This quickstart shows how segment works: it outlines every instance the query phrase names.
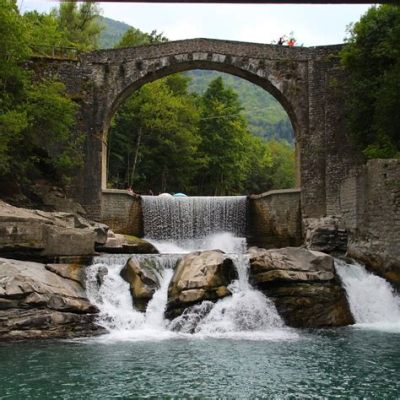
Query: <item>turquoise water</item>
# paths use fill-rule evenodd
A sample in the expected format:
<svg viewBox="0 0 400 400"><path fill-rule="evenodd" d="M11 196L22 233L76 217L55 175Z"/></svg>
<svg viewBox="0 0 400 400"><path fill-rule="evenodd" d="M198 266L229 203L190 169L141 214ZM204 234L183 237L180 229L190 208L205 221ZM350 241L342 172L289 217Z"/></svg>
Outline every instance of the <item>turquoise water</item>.
<svg viewBox="0 0 400 400"><path fill-rule="evenodd" d="M400 399L400 333L351 328L314 332L300 332L297 339L264 341L216 339L178 339L158 341L130 341L105 342L97 340L77 341L29 342L0 345L0 399L170 399L174 398L197 399Z"/></svg>

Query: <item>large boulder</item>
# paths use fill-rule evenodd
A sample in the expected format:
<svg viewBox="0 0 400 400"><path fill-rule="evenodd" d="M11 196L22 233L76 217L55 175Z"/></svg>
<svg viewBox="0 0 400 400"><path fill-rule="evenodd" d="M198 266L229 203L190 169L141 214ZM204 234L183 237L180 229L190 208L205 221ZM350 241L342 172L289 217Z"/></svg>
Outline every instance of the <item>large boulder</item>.
<svg viewBox="0 0 400 400"><path fill-rule="evenodd" d="M40 260L47 260L59 256L93 255L95 251L95 243L105 243L107 239L107 233L108 227L88 220L75 214L59 212L47 212L14 207L0 200L0 255L12 258L20 258Z"/></svg>
<svg viewBox="0 0 400 400"><path fill-rule="evenodd" d="M107 240L105 244L96 246L96 250L100 252L110 253L127 254L157 254L159 253L155 246L149 242L143 239L139 238L135 236L119 234L115 234L113 231L109 230Z"/></svg>
<svg viewBox="0 0 400 400"><path fill-rule="evenodd" d="M63 265L59 266L5 259L0 258L0 340L16 340L30 338L59 338L90 335L101 332L101 328L94 323L94 317L98 310L88 301L84 288L84 276L83 267Z"/></svg>
<svg viewBox="0 0 400 400"><path fill-rule="evenodd" d="M309 218L303 219L305 238L305 246L309 249L323 252L331 254L338 254L343 255L346 253L348 242L348 234L340 219L334 216L328 216L321 218Z"/></svg>
<svg viewBox="0 0 400 400"><path fill-rule="evenodd" d="M210 251L199 251L188 254L179 262L169 286L168 293L168 300L166 314L167 318L174 318L182 314L185 309L206 300L215 301L226 296L231 294L227 288L233 279L237 279L237 272L231 259L227 258L224 253L218 250Z"/></svg>
<svg viewBox="0 0 400 400"><path fill-rule="evenodd" d="M253 285L274 301L278 311L287 324L294 327L312 328L342 326L354 323L345 294L335 271L333 258L326 254L301 248L287 248L267 250L256 248L249 248L250 264L250 279Z"/></svg>
<svg viewBox="0 0 400 400"><path fill-rule="evenodd" d="M154 261L150 259L139 262L138 260L132 257L127 262L120 274L123 279L130 284L130 290L132 297L134 307L140 311L145 311L148 303L152 298L155 292L160 286L160 281L161 273L157 270L157 265Z"/></svg>

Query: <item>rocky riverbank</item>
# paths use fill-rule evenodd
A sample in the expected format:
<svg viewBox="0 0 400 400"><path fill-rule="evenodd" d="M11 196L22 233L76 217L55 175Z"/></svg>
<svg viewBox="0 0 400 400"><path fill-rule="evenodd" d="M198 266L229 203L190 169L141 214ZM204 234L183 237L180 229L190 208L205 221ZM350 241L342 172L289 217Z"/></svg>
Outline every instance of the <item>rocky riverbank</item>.
<svg viewBox="0 0 400 400"><path fill-rule="evenodd" d="M55 338L67 338L79 336L90 336L98 334L104 330L94 323L95 315L98 310L88 300L85 291L85 278L84 269L81 265L65 264L44 264L0 258L0 340L11 340Z"/></svg>

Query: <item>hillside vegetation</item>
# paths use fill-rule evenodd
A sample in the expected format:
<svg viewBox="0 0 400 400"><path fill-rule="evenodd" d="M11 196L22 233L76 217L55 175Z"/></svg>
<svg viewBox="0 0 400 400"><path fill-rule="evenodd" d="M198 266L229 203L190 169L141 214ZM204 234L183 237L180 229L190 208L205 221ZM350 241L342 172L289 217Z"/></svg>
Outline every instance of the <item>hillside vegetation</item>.
<svg viewBox="0 0 400 400"><path fill-rule="evenodd" d="M189 86L189 90L202 95L206 90L210 82L218 77L222 78L226 86L235 90L242 105L243 109L243 114L247 121L250 132L258 136L268 139L284 140L293 145L294 139L294 135L291 123L286 112L280 104L270 93L256 85L241 78L228 74L216 71L200 70L193 70L186 73L191 79Z"/></svg>

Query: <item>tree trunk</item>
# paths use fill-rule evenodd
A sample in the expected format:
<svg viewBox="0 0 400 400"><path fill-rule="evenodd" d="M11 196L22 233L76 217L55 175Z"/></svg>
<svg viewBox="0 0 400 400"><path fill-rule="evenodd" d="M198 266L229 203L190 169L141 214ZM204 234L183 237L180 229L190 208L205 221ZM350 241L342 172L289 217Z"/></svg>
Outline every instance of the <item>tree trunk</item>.
<svg viewBox="0 0 400 400"><path fill-rule="evenodd" d="M142 134L142 127L140 127L138 132L138 136L137 141L135 152L133 163L132 170L129 182L129 186L132 186L133 184L134 177L135 173L139 151L140 146L141 142Z"/></svg>

